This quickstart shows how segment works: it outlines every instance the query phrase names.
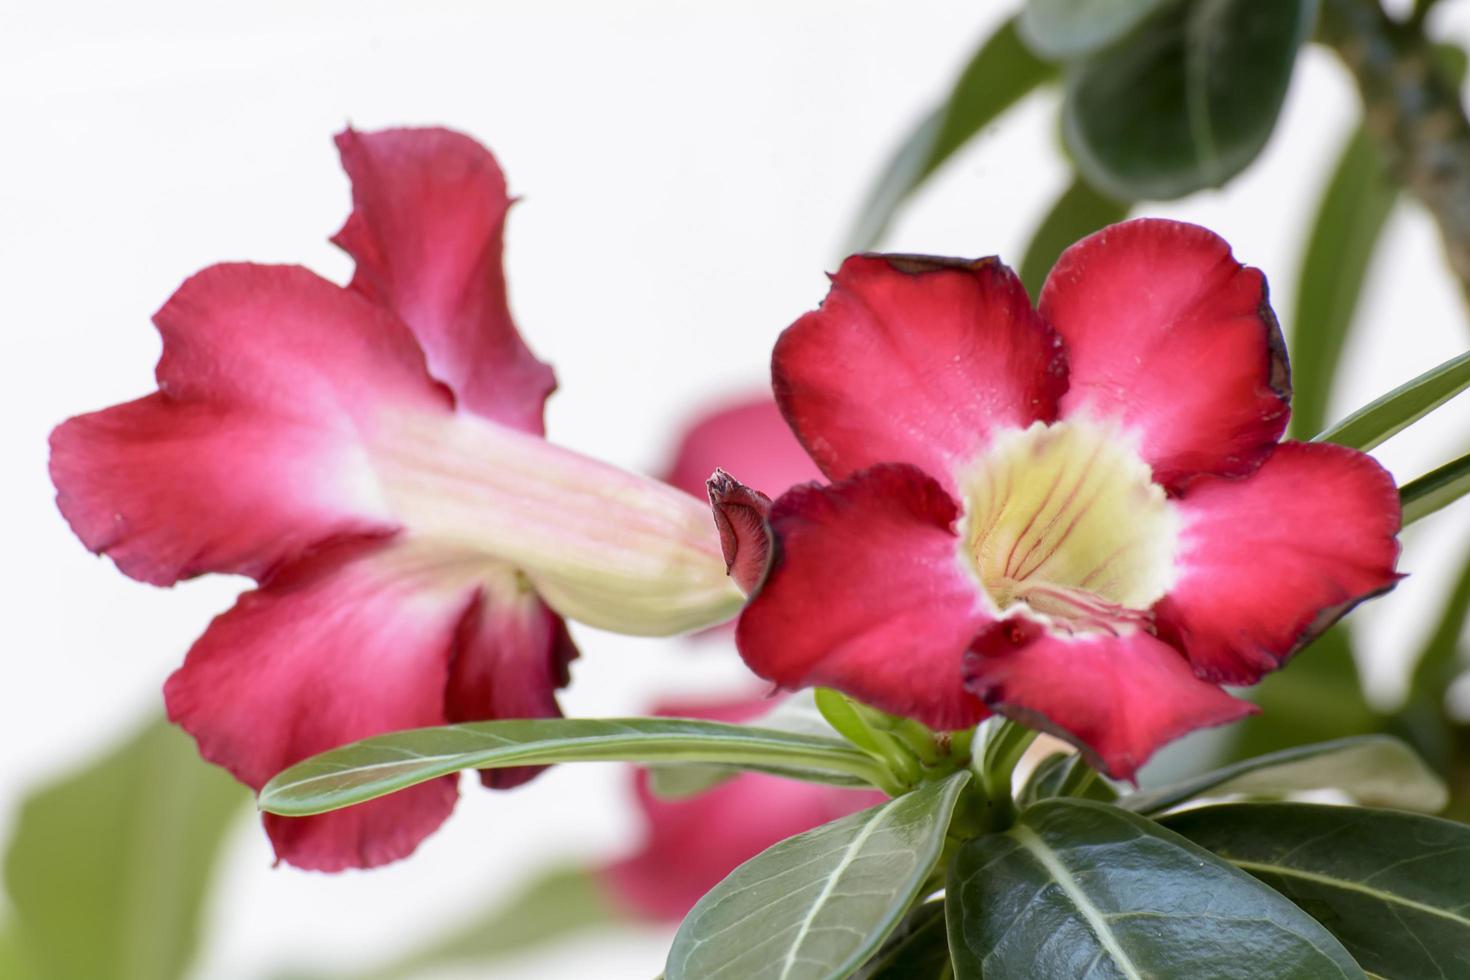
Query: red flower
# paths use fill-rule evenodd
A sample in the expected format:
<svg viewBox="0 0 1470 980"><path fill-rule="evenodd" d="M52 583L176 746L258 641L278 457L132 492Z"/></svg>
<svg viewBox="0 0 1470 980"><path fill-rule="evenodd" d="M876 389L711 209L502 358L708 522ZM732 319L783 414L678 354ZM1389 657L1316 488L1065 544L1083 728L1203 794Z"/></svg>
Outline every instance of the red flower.
<svg viewBox="0 0 1470 980"><path fill-rule="evenodd" d="M845 261L823 306L790 326L775 346L772 378L780 409L831 484L798 486L777 500L768 518L776 554L764 585L741 616L736 641L755 672L785 687L825 685L942 730L970 726L993 710L1068 737L1111 775L1128 779L1159 746L1193 729L1227 722L1253 710L1217 685L1255 683L1356 603L1393 585L1400 511L1392 478L1365 454L1327 444L1278 443L1288 417L1289 383L1286 353L1259 271L1236 263L1226 243L1202 227L1142 219L1110 227L1070 247L1057 262L1034 310L1016 276L999 262L867 255Z"/></svg>
<svg viewBox="0 0 1470 980"><path fill-rule="evenodd" d="M335 240L357 260L355 276L345 289L298 267L235 264L210 267L187 281L154 317L164 343L155 395L66 422L53 433L51 470L60 508L80 539L135 578L163 586L207 571L249 575L260 584L210 626L164 689L170 717L197 737L203 755L254 788L305 756L385 731L469 720L560 714L554 694L576 653L560 615L627 632L668 633L710 625L734 614L741 596L726 580L706 509L676 490L552 446L542 438L542 403L555 386L551 370L528 351L510 318L501 264L503 223L510 201L496 160L473 140L447 130L394 130L362 135L349 129L336 140L353 186L353 212ZM405 856L450 813L456 797L456 780L447 778L319 818L264 818L279 858L302 867L328 870L376 865ZM530 770L485 773L487 785L513 786Z"/></svg>

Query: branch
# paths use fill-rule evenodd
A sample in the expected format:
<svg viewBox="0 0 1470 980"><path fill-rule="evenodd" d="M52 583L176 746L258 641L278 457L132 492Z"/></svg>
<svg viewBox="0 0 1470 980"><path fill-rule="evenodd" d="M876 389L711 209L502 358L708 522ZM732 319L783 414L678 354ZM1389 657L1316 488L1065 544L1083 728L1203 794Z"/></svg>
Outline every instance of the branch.
<svg viewBox="0 0 1470 980"><path fill-rule="evenodd" d="M1389 19L1376 0L1324 0L1318 36L1335 50L1357 80L1364 107L1365 124L1394 176L1427 207L1440 229L1450 265L1470 301L1470 124L1454 84L1437 69L1434 52L1417 18L1401 24Z"/></svg>

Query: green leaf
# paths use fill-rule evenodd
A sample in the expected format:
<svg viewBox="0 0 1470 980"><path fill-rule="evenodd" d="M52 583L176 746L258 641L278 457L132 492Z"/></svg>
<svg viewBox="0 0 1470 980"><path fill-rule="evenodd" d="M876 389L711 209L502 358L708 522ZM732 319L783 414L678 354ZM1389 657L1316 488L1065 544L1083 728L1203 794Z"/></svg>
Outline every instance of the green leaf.
<svg viewBox="0 0 1470 980"><path fill-rule="evenodd" d="M720 974L750 980L811 980L848 977L881 946L919 894L939 858L953 811L969 776L965 772L778 843L740 866L696 904L679 928L666 964L666 980L701 980Z"/></svg>
<svg viewBox="0 0 1470 980"><path fill-rule="evenodd" d="M1446 712L1446 692L1461 672L1460 641L1470 609L1470 555L1466 555L1449 595L1445 600L1433 631L1414 659L1408 694L1404 704L1394 713L1390 726L1413 744L1430 764L1441 772L1454 772L1457 753L1457 729Z"/></svg>
<svg viewBox="0 0 1470 980"><path fill-rule="evenodd" d="M1060 254L1069 246L1097 230L1127 218L1131 205L1115 200L1095 190L1079 177L1074 179L1045 217L1033 236L1020 266L1020 276L1033 300L1039 297L1041 287Z"/></svg>
<svg viewBox="0 0 1470 980"><path fill-rule="evenodd" d="M886 747L878 742L876 733L862 718L854 704L840 692L827 688L816 688L813 693L815 706L832 729L860 748L874 755L883 755Z"/></svg>
<svg viewBox="0 0 1470 980"><path fill-rule="evenodd" d="M1029 0L1019 18L1018 29L1023 40L1038 56L1051 60L1069 60L1106 46L1121 38L1170 0Z"/></svg>
<svg viewBox="0 0 1470 980"><path fill-rule="evenodd" d="M1201 796L1247 795L1280 797L1293 792L1334 789L1342 791L1362 803L1388 805L1427 812L1441 811L1447 802L1447 791L1442 781L1407 744L1386 735L1365 735L1291 748L1249 759L1170 785L1131 794L1119 801L1119 805L1140 814L1157 814Z"/></svg>
<svg viewBox="0 0 1470 980"><path fill-rule="evenodd" d="M1470 386L1470 351L1443 363L1370 403L1318 436L1317 441L1335 443L1364 451L1373 448L1446 402Z"/></svg>
<svg viewBox="0 0 1470 980"><path fill-rule="evenodd" d="M249 792L220 769L204 764L188 736L159 720L105 756L25 800L5 860L5 882L15 913L12 923L18 943L40 977L97 980L169 980L182 975L198 946L204 898L227 830L248 808Z"/></svg>
<svg viewBox="0 0 1470 980"><path fill-rule="evenodd" d="M280 773L260 791L259 806L266 811L289 816L305 816L359 803L459 770L583 761L657 762L719 764L786 773L817 771L875 781L883 776L869 757L840 740L700 720L664 718L599 719L546 718L496 721L418 729L374 737L317 755Z"/></svg>
<svg viewBox="0 0 1470 980"><path fill-rule="evenodd" d="M1267 143L1288 87L1298 47L1307 36L1315 14L1314 0L1197 0L1169 4L1125 40L1068 67L1063 115L1064 138L1081 173L1096 188L1120 200L1174 199L1208 187L1217 187L1246 167Z"/></svg>
<svg viewBox="0 0 1470 980"><path fill-rule="evenodd" d="M952 865L947 889L950 942L956 978L994 980L1102 976L1127 978L1248 977L1257 980L1339 980L1364 977L1345 950L1321 925L1281 896L1184 839L1133 813L1090 801L1054 799L1030 807L1008 831L967 842Z"/></svg>
<svg viewBox="0 0 1470 980"><path fill-rule="evenodd" d="M982 44L960 75L946 101L923 119L902 143L874 185L848 238L847 253L872 249L882 237L897 210L907 197L969 140L1036 87L1054 76L1054 68L1034 56L1018 37L1013 21L1008 21Z"/></svg>
<svg viewBox="0 0 1470 980"><path fill-rule="evenodd" d="M1186 811L1164 819L1167 826L1274 887L1329 928L1368 972L1392 980L1470 978L1470 827L1450 821L1392 811L1292 803L1288 804L1233 804Z"/></svg>
<svg viewBox="0 0 1470 980"><path fill-rule="evenodd" d="M1400 487L1400 496L1402 508L1402 525L1406 526L1445 507L1470 491L1470 453Z"/></svg>
<svg viewBox="0 0 1470 980"><path fill-rule="evenodd" d="M1032 804L1042 799L1064 795L1109 802L1117 800L1117 794L1109 784L1101 779L1076 752L1061 752L1044 758L1029 776L1017 800L1024 806ZM1076 791L1079 786L1084 787L1081 793Z"/></svg>
<svg viewBox="0 0 1470 980"><path fill-rule="evenodd" d="M856 980L940 980L949 976L950 960L946 931L944 901L940 899L922 904L909 913L876 955L855 974Z"/></svg>
<svg viewBox="0 0 1470 980"><path fill-rule="evenodd" d="M1392 180L1371 137L1360 127L1346 142L1318 207L1302 260L1290 340L1293 396L1290 436L1307 439L1324 428L1332 386L1352 324L1367 271L1384 225L1398 197L1398 187Z"/></svg>

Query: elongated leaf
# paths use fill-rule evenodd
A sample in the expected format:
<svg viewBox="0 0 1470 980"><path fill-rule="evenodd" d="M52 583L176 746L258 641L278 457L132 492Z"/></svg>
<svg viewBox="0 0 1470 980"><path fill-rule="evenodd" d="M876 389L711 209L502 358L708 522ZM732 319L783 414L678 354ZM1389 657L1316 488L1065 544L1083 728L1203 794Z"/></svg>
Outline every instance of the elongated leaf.
<svg viewBox="0 0 1470 980"><path fill-rule="evenodd" d="M1127 217L1131 205L1115 200L1097 191L1080 178L1075 178L1045 217L1033 236L1020 266L1020 277L1034 301L1038 296L1048 274L1063 250L1080 239L1108 225L1122 220Z"/></svg>
<svg viewBox="0 0 1470 980"><path fill-rule="evenodd" d="M1470 453L1400 487L1402 522L1405 527L1441 509L1470 492Z"/></svg>
<svg viewBox="0 0 1470 980"><path fill-rule="evenodd" d="M205 894L226 832L248 810L249 792L221 770L203 763L188 737L159 719L102 758L25 800L5 861L5 883L15 911L14 939L40 978L85 978L89 980L171 980L182 975L198 945Z"/></svg>
<svg viewBox="0 0 1470 980"><path fill-rule="evenodd" d="M1441 772L1453 773L1456 768L1457 742L1464 736L1457 731L1446 710L1446 692L1463 668L1460 656L1460 640L1470 609L1470 554L1466 554L1461 570L1441 610L1434 629L1414 660L1407 699L1391 719L1390 727L1404 735L1434 768Z"/></svg>
<svg viewBox="0 0 1470 980"><path fill-rule="evenodd" d="M1022 805L1030 805L1043 799L1063 795L1074 796L1106 802L1112 802L1117 799L1117 794L1109 784L1092 772L1078 752L1064 752L1049 756L1039 764L1027 780L1018 798ZM1080 783L1086 783L1083 792L1076 792L1075 787Z"/></svg>
<svg viewBox="0 0 1470 980"><path fill-rule="evenodd" d="M816 770L866 778L878 778L872 759L843 742L834 739L698 720L663 718L597 719L553 718L486 722L419 729L371 738L315 756L277 775L260 791L259 806L267 811L290 816L305 816L355 804L460 770L581 761L664 762L707 763L780 770Z"/></svg>
<svg viewBox="0 0 1470 980"><path fill-rule="evenodd" d="M1396 811L1299 804L1227 804L1187 811L1164 819L1167 826L1269 884L1319 920L1339 938L1366 971L1389 980L1417 980L1428 977L1460 980L1470 975L1470 826Z"/></svg>
<svg viewBox="0 0 1470 980"><path fill-rule="evenodd" d="M1295 438L1309 438L1324 428L1332 386L1356 312L1363 283L1384 225L1398 197L1398 188L1390 176L1371 137L1360 127L1348 139L1318 207L1302 260L1290 340L1293 396L1290 435Z"/></svg>
<svg viewBox="0 0 1470 980"><path fill-rule="evenodd" d="M1317 437L1317 441L1330 442L1366 451L1376 446L1446 402L1470 386L1470 351L1441 364L1368 404Z"/></svg>
<svg viewBox="0 0 1470 980"><path fill-rule="evenodd" d="M1029 807L1009 831L973 839L963 847L952 865L947 890L949 936L956 977L962 980L1031 980L1042 977L1120 977L1124 978L1249 977L1258 980L1362 980L1363 975L1346 951L1320 924L1276 893L1179 836L1127 811L1089 801L1054 799Z"/></svg>
<svg viewBox="0 0 1470 980"><path fill-rule="evenodd" d="M1079 171L1098 189L1121 200L1170 200L1209 187L1218 187L1248 165L1267 142L1288 87L1298 48L1309 32L1315 14L1314 0L1216 0L1168 4L1124 41L1068 67L1062 130Z"/></svg>
<svg viewBox="0 0 1470 980"><path fill-rule="evenodd" d="M1008 21L982 44L960 75L945 102L926 116L903 141L872 189L849 236L846 252L859 252L875 247L903 201L965 143L1036 87L1054 76L1054 68L1033 55L1018 37L1013 21Z"/></svg>
<svg viewBox="0 0 1470 980"><path fill-rule="evenodd" d="M666 966L666 980L706 980L720 976L748 980L823 980L850 976L884 943L916 897L938 860L956 802L969 777L962 772L908 794L783 841L740 866L696 905L677 932Z"/></svg>
<svg viewBox="0 0 1470 980"><path fill-rule="evenodd" d="M950 959L946 930L943 898L919 906L909 913L877 954L855 975L858 980L941 980L949 975Z"/></svg>
<svg viewBox="0 0 1470 980"><path fill-rule="evenodd" d="M1018 27L1022 39L1038 56L1052 60L1069 60L1106 46L1123 37L1169 0L1029 0L1020 15Z"/></svg>
<svg viewBox="0 0 1470 980"><path fill-rule="evenodd" d="M1338 789L1364 804L1385 805L1437 813L1447 802L1446 787L1412 749L1397 739L1384 735L1365 735L1291 748L1249 759L1171 785L1127 795L1118 804L1137 813L1158 814L1197 797L1239 795L1279 797L1292 792Z"/></svg>

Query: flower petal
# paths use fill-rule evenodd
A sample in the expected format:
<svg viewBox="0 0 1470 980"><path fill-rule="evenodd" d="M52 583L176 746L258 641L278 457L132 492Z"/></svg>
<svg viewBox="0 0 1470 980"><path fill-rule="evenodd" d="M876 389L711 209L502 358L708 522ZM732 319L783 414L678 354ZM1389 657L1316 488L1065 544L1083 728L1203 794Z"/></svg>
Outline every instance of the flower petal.
<svg viewBox="0 0 1470 980"><path fill-rule="evenodd" d="M412 330L426 351L431 372L454 391L461 405L488 418L530 432L541 434L543 404L557 384L551 368L534 357L519 335L509 310L502 262L504 221L509 204L504 177L492 154L469 137L444 129L394 129L362 134L349 128L336 138L344 167L352 181L354 211L333 240L358 262L351 287L394 311Z"/></svg>
<svg viewBox="0 0 1470 980"><path fill-rule="evenodd" d="M747 596L758 589L766 576L774 549L769 517L772 501L766 495L735 480L718 468L708 482L707 489L715 524L719 534L728 575Z"/></svg>
<svg viewBox="0 0 1470 980"><path fill-rule="evenodd" d="M1368 455L1332 444L1284 442L1251 476L1243 479L1200 479L1175 502L1183 521L1178 580L1155 609L1160 634L1186 651L1200 676L1222 683L1250 684L1277 667L1357 603L1392 587L1399 577L1394 569L1398 551L1399 499L1392 477Z"/></svg>
<svg viewBox="0 0 1470 980"><path fill-rule="evenodd" d="M773 386L782 411L817 464L835 481L879 462L906 462L919 466L954 492L953 471L973 459L997 429L1052 421L1067 383L1064 353L1055 335L1033 311L1023 286L1013 272L994 258L971 261L902 256L859 255L844 261L821 308L802 317L782 334L773 353Z"/></svg>
<svg viewBox="0 0 1470 980"><path fill-rule="evenodd" d="M1225 724L1259 709L1194 676L1183 655L1142 630L1116 636L1098 631L1068 636L1055 635L1024 614L993 623L978 634L964 661L965 685L995 711L1064 738L1080 748L1093 766L1116 778L1130 779L1159 747L1195 729Z"/></svg>
<svg viewBox="0 0 1470 980"><path fill-rule="evenodd" d="M1100 418L1116 418L1139 433L1142 453L1160 483L1175 488L1195 473L1245 474L1258 465L1279 439L1288 421L1290 390L1286 351L1260 270L1240 265L1223 239L1198 226L1159 219L1139 219L1106 228L1068 248L1057 261L1040 295L1039 310L1066 343L1071 383L1061 405L1062 416L1088 414Z"/></svg>
<svg viewBox="0 0 1470 980"><path fill-rule="evenodd" d="M979 585L961 563L953 524L958 513L955 503L936 481L911 465L876 466L836 485L798 485L776 501L769 519L777 544L776 557L764 585L741 614L736 641L746 662L758 674L784 687L831 686L883 710L912 717L936 729L956 729L975 724L985 713L978 701L962 689L960 657L977 629L989 619Z"/></svg>
<svg viewBox="0 0 1470 980"><path fill-rule="evenodd" d="M701 499L706 498L706 483L718 467L737 475L747 486L771 496L777 496L795 484L820 479L821 473L791 431L775 402L767 393L700 417L682 436L666 481Z"/></svg>
<svg viewBox="0 0 1470 980"><path fill-rule="evenodd" d="M455 640L479 590L476 583L435 553L406 542L350 542L322 550L278 572L212 623L164 688L169 717L196 737L202 754L257 790L278 771L307 757L345 743L385 732L445 723L445 691ZM456 800L455 779L445 778L357 807L309 818L267 817L266 824L279 858L299 867L322 870L375 866L404 857L448 816Z"/></svg>
<svg viewBox="0 0 1470 980"><path fill-rule="evenodd" d="M395 527L360 445L360 426L384 405L446 414L446 394L430 379L414 338L393 316L301 268L237 264L210 267L185 282L154 318L165 345L157 371L160 392L133 402L69 420L53 432L51 470L62 512L88 548L111 555L126 574L158 585L211 570L260 576L325 538L390 531Z"/></svg>
<svg viewBox="0 0 1470 980"><path fill-rule="evenodd" d="M461 621L450 666L445 701L446 720L453 723L505 718L560 717L561 711L554 692L569 682L569 665L579 654L563 620L544 604L525 578L511 568L495 568L486 570L479 600ZM516 767L480 771L481 780L487 787L504 789L522 784L545 767Z"/></svg>

